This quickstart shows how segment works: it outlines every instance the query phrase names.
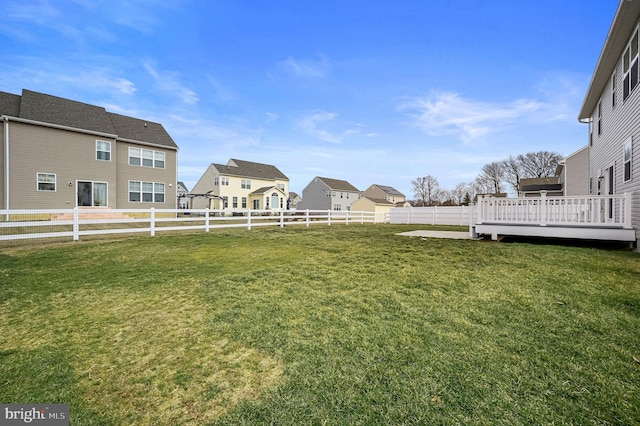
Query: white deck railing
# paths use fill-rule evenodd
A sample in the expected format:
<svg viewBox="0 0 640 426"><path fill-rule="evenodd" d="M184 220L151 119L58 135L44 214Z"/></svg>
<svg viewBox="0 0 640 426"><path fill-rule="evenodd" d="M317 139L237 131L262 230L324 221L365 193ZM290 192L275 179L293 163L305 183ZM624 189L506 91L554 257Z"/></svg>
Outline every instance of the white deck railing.
<svg viewBox="0 0 640 426"><path fill-rule="evenodd" d="M76 242L81 236L132 233L146 233L152 236L159 232L201 230L205 232L217 228L243 227L250 230L252 227L298 225L309 226L313 224L346 224L383 223L386 219L385 215L372 212L350 211L306 210L302 211L288 210L222 210L200 209L89 209L76 208L55 210L0 210L0 241L24 240L38 238L70 238Z"/></svg>
<svg viewBox="0 0 640 426"><path fill-rule="evenodd" d="M543 193L540 197L510 198L478 197L476 223L483 224L556 226L575 226L620 228L631 229L631 193L617 195L550 197Z"/></svg>

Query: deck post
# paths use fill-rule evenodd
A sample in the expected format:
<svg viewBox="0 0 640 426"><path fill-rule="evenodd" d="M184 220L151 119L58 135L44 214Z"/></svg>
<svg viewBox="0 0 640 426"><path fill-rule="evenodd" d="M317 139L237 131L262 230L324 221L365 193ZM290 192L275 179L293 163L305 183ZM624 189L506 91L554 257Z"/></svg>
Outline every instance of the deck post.
<svg viewBox="0 0 640 426"><path fill-rule="evenodd" d="M626 229L630 229L632 228L631 224L632 206L631 193L629 192L625 192L624 195L624 228Z"/></svg>
<svg viewBox="0 0 640 426"><path fill-rule="evenodd" d="M540 222L540 226L547 226L547 219L548 207L546 198L547 194L547 191L543 190L541 192L541 209Z"/></svg>

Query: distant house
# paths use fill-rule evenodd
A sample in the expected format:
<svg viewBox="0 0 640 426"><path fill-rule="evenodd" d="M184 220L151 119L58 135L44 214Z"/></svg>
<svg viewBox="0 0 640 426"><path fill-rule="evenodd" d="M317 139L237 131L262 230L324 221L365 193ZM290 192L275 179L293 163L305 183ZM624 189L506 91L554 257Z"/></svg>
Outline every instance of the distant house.
<svg viewBox="0 0 640 426"><path fill-rule="evenodd" d="M297 209L346 211L351 210L351 205L360 198L361 192L347 181L322 177L315 177L303 190L302 201L298 204Z"/></svg>
<svg viewBox="0 0 640 426"><path fill-rule="evenodd" d="M191 191L193 202L192 208L204 208L242 210L265 210L286 209L288 196L289 179L276 166L235 159L230 159L227 164L211 164Z"/></svg>
<svg viewBox="0 0 640 426"><path fill-rule="evenodd" d="M190 207L189 198L189 191L183 181L178 181L176 190L177 194L178 202L178 208L182 209L186 209Z"/></svg>
<svg viewBox="0 0 640 426"><path fill-rule="evenodd" d="M382 199L390 202L396 205L403 205L406 200L406 196L394 188L390 186L379 185L377 184L372 184L368 189L363 192L362 196L372 199Z"/></svg>
<svg viewBox="0 0 640 426"><path fill-rule="evenodd" d="M560 163L558 169L559 182L563 185L563 196L570 196L587 195L589 192L589 152L588 145L584 147L564 158Z"/></svg>
<svg viewBox="0 0 640 426"><path fill-rule="evenodd" d="M178 147L161 124L141 119L108 112L101 107L23 89L21 96L0 91L0 119L2 126L0 137L0 208L5 209L100 208L176 208L177 156Z"/></svg>
<svg viewBox="0 0 640 426"><path fill-rule="evenodd" d="M302 200L302 199L298 193L294 192L289 192L289 199L288 197L289 204L289 208L292 209L296 209L298 205Z"/></svg>
<svg viewBox="0 0 640 426"><path fill-rule="evenodd" d="M561 196L584 195L588 195L588 169L589 165L588 154L588 147L585 146L561 160L558 165L554 176L537 178L522 178L518 183L518 195L522 197L539 197L544 190L547 196Z"/></svg>
<svg viewBox="0 0 640 426"><path fill-rule="evenodd" d="M371 198L363 196L353 203L351 207L352 210L355 211L374 212L376 221L383 222L386 214L390 213L391 208L396 207L397 204L388 200L383 199L379 198Z"/></svg>
<svg viewBox="0 0 640 426"><path fill-rule="evenodd" d="M636 239L640 242L640 62L639 57L640 45L640 0L621 0L604 44L578 117L581 122L588 123L589 129L588 149L589 153L589 194L610 195L628 193L632 194L631 223L636 232ZM608 214L613 216L613 209L609 209Z"/></svg>

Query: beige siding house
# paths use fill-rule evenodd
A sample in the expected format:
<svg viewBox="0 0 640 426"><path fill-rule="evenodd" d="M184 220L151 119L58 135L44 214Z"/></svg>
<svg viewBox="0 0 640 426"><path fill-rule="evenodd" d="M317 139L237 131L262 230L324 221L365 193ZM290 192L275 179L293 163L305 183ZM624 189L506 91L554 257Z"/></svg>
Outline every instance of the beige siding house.
<svg viewBox="0 0 640 426"><path fill-rule="evenodd" d="M589 125L589 193L602 195L632 193L631 222L636 231L637 240L640 241L640 84L639 80L640 68L639 54L640 46L640 0L621 0L601 52L579 115L579 120Z"/></svg>
<svg viewBox="0 0 640 426"><path fill-rule="evenodd" d="M396 204L390 201L384 199L378 198L371 198L363 196L351 205L351 210L354 211L375 212L375 221L381 222L384 221L385 215L389 215L391 208L396 207Z"/></svg>
<svg viewBox="0 0 640 426"><path fill-rule="evenodd" d="M176 208L177 154L178 147L161 124L107 112L104 108L23 89L22 96L0 92L0 119L2 123L0 167L0 208L5 209L99 208Z"/></svg>
<svg viewBox="0 0 640 426"><path fill-rule="evenodd" d="M381 199L400 206L406 201L406 196L394 188L390 186L381 185L373 184L363 192L362 196L372 199Z"/></svg>
<svg viewBox="0 0 640 426"><path fill-rule="evenodd" d="M278 210L287 208L289 180L276 166L235 159L230 159L227 164L211 164L191 190L192 208L202 208L240 210Z"/></svg>

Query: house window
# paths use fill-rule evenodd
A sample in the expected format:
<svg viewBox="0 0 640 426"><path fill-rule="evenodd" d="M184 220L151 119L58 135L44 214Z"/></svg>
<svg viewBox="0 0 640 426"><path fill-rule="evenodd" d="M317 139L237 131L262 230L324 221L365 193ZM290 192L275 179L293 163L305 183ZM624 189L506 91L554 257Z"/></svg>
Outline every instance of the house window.
<svg viewBox="0 0 640 426"><path fill-rule="evenodd" d="M602 131L602 102L601 100L598 104L598 119L597 123L598 131L598 135L600 135Z"/></svg>
<svg viewBox="0 0 640 426"><path fill-rule="evenodd" d="M227 177L221 177L221 185L225 186L229 186L229 178Z"/></svg>
<svg viewBox="0 0 640 426"><path fill-rule="evenodd" d="M56 191L56 174L48 173L37 173L37 191Z"/></svg>
<svg viewBox="0 0 640 426"><path fill-rule="evenodd" d="M242 197L242 208L246 209L247 207L247 197Z"/></svg>
<svg viewBox="0 0 640 426"><path fill-rule="evenodd" d="M236 196L235 195L232 199L232 206L234 209L238 207L238 197Z"/></svg>
<svg viewBox="0 0 640 426"><path fill-rule="evenodd" d="M219 184L219 177L215 176L217 177L214 177L214 186L218 186Z"/></svg>
<svg viewBox="0 0 640 426"><path fill-rule="evenodd" d="M165 153L161 151L156 151L129 147L129 165L138 166L157 168L165 169Z"/></svg>
<svg viewBox="0 0 640 426"><path fill-rule="evenodd" d="M225 196L223 198L222 196L223 208L228 208L228 198L229 197Z"/></svg>
<svg viewBox="0 0 640 426"><path fill-rule="evenodd" d="M161 151L154 151L154 167L164 169L165 167L165 153Z"/></svg>
<svg viewBox="0 0 640 426"><path fill-rule="evenodd" d="M623 100L626 100L629 95L634 89L637 86L638 82L639 67L638 62L638 27L636 27L630 42L623 54L623 70L624 74L623 85Z"/></svg>
<svg viewBox="0 0 640 426"><path fill-rule="evenodd" d="M616 82L617 74L615 70L614 71L611 80L611 93L612 109L615 108L616 104Z"/></svg>
<svg viewBox="0 0 640 426"><path fill-rule="evenodd" d="M336 211L341 211L341 204L334 204L333 210Z"/></svg>
<svg viewBox="0 0 640 426"><path fill-rule="evenodd" d="M129 181L129 202L149 202L164 203L165 199L165 184L156 182Z"/></svg>
<svg viewBox="0 0 640 426"><path fill-rule="evenodd" d="M241 182L241 188L244 189L251 189L251 181L246 179L243 179Z"/></svg>
<svg viewBox="0 0 640 426"><path fill-rule="evenodd" d="M285 185L281 183L279 183L275 186L279 189L284 192L285 190Z"/></svg>
<svg viewBox="0 0 640 426"><path fill-rule="evenodd" d="M111 151L111 142L105 141L96 140L96 159L99 160L110 161Z"/></svg>
<svg viewBox="0 0 640 426"><path fill-rule="evenodd" d="M254 199L253 202L253 209L255 210L259 210L260 208L260 203L258 199Z"/></svg>
<svg viewBox="0 0 640 426"><path fill-rule="evenodd" d="M623 152L623 156L624 182L630 181L632 177L631 170L632 162L632 141L628 140L624 145Z"/></svg>
<svg viewBox="0 0 640 426"><path fill-rule="evenodd" d="M81 181L77 181L77 206L107 206L107 183L103 182Z"/></svg>

